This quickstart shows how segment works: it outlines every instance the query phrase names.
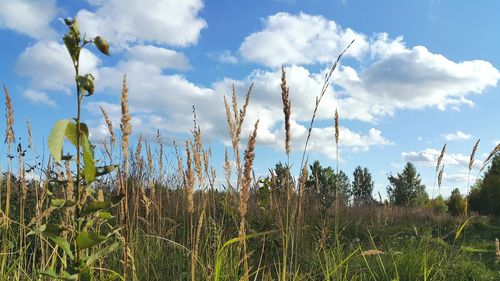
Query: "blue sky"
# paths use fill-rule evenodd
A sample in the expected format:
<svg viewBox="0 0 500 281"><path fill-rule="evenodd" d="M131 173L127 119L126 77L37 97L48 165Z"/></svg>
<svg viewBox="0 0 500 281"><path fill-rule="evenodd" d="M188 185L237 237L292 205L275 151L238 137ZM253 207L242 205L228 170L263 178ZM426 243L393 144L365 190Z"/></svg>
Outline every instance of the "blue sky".
<svg viewBox="0 0 500 281"><path fill-rule="evenodd" d="M173 139L182 140L192 126L192 105L196 106L204 140L214 151L214 164L220 166L228 139L222 96L231 94L231 88L234 84L241 100L251 82L255 85L243 134L247 136L256 119L260 119L256 156L255 174L262 175L278 161L284 161L283 144L284 138L279 81L281 64L286 67L292 102L292 161L297 172L308 125L325 71L350 40L357 39L333 77L333 83L319 108L317 121L311 140L309 159L318 159L325 165L335 165L332 117L338 107L341 121L340 168L350 175L356 165L369 167L379 192L384 196L388 173L398 173L407 161L414 162L431 194L436 160L443 143L448 143L442 192L447 197L453 187L467 190L467 166L472 148L477 139L481 138L473 176L481 165L481 160L500 140L497 124L500 119L498 81L500 77L500 38L498 34L500 2L492 1L331 1L311 0L282 1L120 0L58 1L54 0L1 0L0 6L0 81L7 85L14 102L17 136L25 138L25 117L31 121L38 150L43 151L51 125L58 119L73 117L75 100L70 61L61 39L66 27L61 19L77 15L83 32L90 38L102 34L111 44L112 57L103 57L93 48L82 54L82 72L91 72L96 78L97 93L84 106L84 119L90 126L95 141L107 134L98 106L104 107L113 120L115 128L119 127L119 98L122 75L128 74L134 135L152 139L159 128L168 143Z"/></svg>

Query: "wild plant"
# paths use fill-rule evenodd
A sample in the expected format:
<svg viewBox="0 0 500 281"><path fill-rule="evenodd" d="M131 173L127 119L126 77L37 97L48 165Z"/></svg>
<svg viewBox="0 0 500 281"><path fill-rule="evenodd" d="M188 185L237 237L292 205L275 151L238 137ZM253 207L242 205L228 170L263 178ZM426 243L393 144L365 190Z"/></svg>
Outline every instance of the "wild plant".
<svg viewBox="0 0 500 281"><path fill-rule="evenodd" d="M110 201L105 201L103 195L99 196L93 185L96 179L113 171L116 165L97 166L94 156L94 148L89 139L89 127L81 121L81 107L84 99L93 95L95 91L93 74L80 74L80 54L83 48L93 43L103 54L109 55L109 46L105 39L99 36L92 39L88 39L81 35L77 19L67 18L65 22L69 30L63 37L64 43L70 55L75 72L75 76L77 107L76 117L72 119L65 119L57 121L51 131L48 141L49 149L54 161L60 166L65 162L66 176L47 174L50 203L46 222L34 221L36 228L28 234L38 234L54 243L53 261L39 274L52 278L66 280L94 280L94 263L120 248L123 244L119 231L119 226L114 226L110 223L113 219L111 208L117 205L121 200L122 196L118 195ZM69 149L63 152L65 138L74 147L72 156ZM116 278L120 274L108 269L99 269ZM67 213L66 219L58 219L57 211Z"/></svg>

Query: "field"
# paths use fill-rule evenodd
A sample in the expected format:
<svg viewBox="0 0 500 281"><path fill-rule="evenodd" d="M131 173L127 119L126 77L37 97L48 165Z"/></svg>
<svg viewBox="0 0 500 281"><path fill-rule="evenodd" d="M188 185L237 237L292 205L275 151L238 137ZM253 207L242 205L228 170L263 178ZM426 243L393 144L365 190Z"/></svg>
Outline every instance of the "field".
<svg viewBox="0 0 500 281"><path fill-rule="evenodd" d="M241 141L241 130L247 106L251 101L251 87L242 103L234 92L219 109L227 112L227 126L232 145L226 151L223 175L217 175L212 164L212 151L203 144L202 128L197 125L196 114L191 138L173 147L166 147L159 132L156 143L148 143L140 137L134 146L128 140L133 130L130 124L127 81L124 76L121 100L122 115L120 129L113 128L104 109L103 117L108 125L110 138L94 145L89 140L89 130L80 117L81 104L94 93L94 77L78 74L79 52L87 43L81 42L75 22L67 20L69 31L64 40L75 66L77 101L75 105L76 116L57 122L48 136L48 146L52 157L47 161L29 161L40 154L32 148L31 129L27 122L29 145L15 143L13 110L8 90L4 85L6 112L6 165L3 171L0 190L1 280L337 280L500 280L500 267L495 247L495 238L500 237L500 222L493 216L478 215L463 204L456 215L439 208L438 201L433 199L417 205L413 200L399 205L397 200L375 200L371 196L343 197L338 162L335 169L315 170L313 163L308 163L306 142L302 163L293 163L303 169L299 175L291 175L290 162L271 168L268 178L256 178L253 172L254 153L258 131L258 121L251 135ZM288 94L286 72L283 68L281 93L286 137L283 147L287 157L290 153L290 114L293 109ZM317 96L316 109L319 105L332 75L341 59L342 52L325 77L324 90ZM91 41L106 55L109 47L103 38L98 37ZM436 164L436 189L441 183L442 167L440 158ZM342 117L335 114L336 131L334 140L337 144L342 137L337 128ZM498 151L494 149L489 158L494 158Z"/></svg>

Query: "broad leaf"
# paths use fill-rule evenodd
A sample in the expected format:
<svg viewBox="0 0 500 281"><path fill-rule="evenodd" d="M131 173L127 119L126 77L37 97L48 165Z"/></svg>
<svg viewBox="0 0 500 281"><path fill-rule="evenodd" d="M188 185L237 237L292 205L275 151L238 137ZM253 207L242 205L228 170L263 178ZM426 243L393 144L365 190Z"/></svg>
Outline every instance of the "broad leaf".
<svg viewBox="0 0 500 281"><path fill-rule="evenodd" d="M79 48L78 43L73 36L69 35L65 35L63 38L64 43L71 57L74 64L78 61L79 53Z"/></svg>
<svg viewBox="0 0 500 281"><path fill-rule="evenodd" d="M119 249L123 247L124 243L120 241L117 241L110 245L101 249L100 249L89 256L86 262L87 266L90 266L95 262L102 258L103 258L112 252Z"/></svg>
<svg viewBox="0 0 500 281"><path fill-rule="evenodd" d="M53 197L50 201L51 206L57 208L61 208L65 206L66 200L64 199L54 198Z"/></svg>
<svg viewBox="0 0 500 281"><path fill-rule="evenodd" d="M85 134L81 134L81 142L83 151L84 161L84 174L86 182L89 184L93 182L95 178L96 172L95 162L93 149L88 139L88 138Z"/></svg>
<svg viewBox="0 0 500 281"><path fill-rule="evenodd" d="M87 74L84 76L77 76L76 80L78 83L79 87L89 93L89 96L93 94L95 89L94 84L94 76L91 74Z"/></svg>
<svg viewBox="0 0 500 281"><path fill-rule="evenodd" d="M104 221L113 218L113 217L110 212L104 211L100 211L98 215L99 215L99 219Z"/></svg>
<svg viewBox="0 0 500 281"><path fill-rule="evenodd" d="M69 243L63 238L59 236L49 236L49 239L53 241L55 243L69 256L72 261L74 258L72 251L71 251Z"/></svg>
<svg viewBox="0 0 500 281"><path fill-rule="evenodd" d="M76 147L77 145L77 124L74 122L69 122L66 128L65 133L66 138ZM80 123L80 129L81 133L86 135L87 137L89 136L89 132L88 127L85 123ZM82 141L82 137L80 143L81 146Z"/></svg>
<svg viewBox="0 0 500 281"><path fill-rule="evenodd" d="M55 161L59 163L61 162L62 150L64 141L64 137L66 129L69 123L69 120L59 120L53 127L49 136L48 143L49 149Z"/></svg>
<svg viewBox="0 0 500 281"><path fill-rule="evenodd" d="M59 278L58 274L53 270L55 269L49 268L44 271L39 273L40 275L52 278L57 279Z"/></svg>
<svg viewBox="0 0 500 281"><path fill-rule="evenodd" d="M78 234L76 240L76 244L79 249L85 249L90 248L99 244L104 241L106 237L96 233L90 232L78 232Z"/></svg>
<svg viewBox="0 0 500 281"><path fill-rule="evenodd" d="M113 205L109 202L99 201L91 201L87 206L87 207L82 210L82 214L83 216L94 213L101 210L111 207Z"/></svg>
<svg viewBox="0 0 500 281"><path fill-rule="evenodd" d="M116 165L107 165L109 166L97 167L96 173L96 177L102 176L110 173L114 171L118 166Z"/></svg>

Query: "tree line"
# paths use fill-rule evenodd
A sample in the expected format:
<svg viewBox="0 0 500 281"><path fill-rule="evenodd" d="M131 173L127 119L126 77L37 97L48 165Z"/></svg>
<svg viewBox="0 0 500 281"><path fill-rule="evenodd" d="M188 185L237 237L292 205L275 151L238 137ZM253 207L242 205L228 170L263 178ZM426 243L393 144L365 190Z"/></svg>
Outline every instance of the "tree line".
<svg viewBox="0 0 500 281"><path fill-rule="evenodd" d="M353 170L352 182L343 170L335 171L331 166L323 167L318 160L309 166L307 179L304 186L304 192L309 196L315 197L320 203L322 208L327 209L333 206L336 201L345 206L358 206L378 204L390 204L395 206L412 207L429 207L440 213L449 213L456 216L461 215L467 203L471 211L479 212L479 214L500 216L500 155L493 158L492 164L482 178L477 180L476 184L472 187L468 196L463 196L457 188L453 189L449 197L445 200L441 195L430 199L425 186L422 182L421 177L412 163L408 162L400 173L388 175L387 198L384 203L379 193L379 201L373 197L374 183L371 172L365 167L358 166ZM274 169L271 169L272 178L267 178L261 182L272 182L272 186L279 191L285 189L287 181L292 183L293 179L290 174L290 168L280 162L276 164Z"/></svg>

